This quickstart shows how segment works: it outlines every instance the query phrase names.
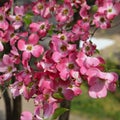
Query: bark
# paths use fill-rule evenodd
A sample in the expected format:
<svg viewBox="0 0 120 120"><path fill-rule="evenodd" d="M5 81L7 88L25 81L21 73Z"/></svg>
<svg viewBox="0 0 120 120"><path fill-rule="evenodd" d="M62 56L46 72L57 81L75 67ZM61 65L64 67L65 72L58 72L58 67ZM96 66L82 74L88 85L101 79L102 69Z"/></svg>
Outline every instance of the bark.
<svg viewBox="0 0 120 120"><path fill-rule="evenodd" d="M21 103L22 99L21 101L21 96L19 96L14 99L13 100L13 109L12 116L12 120L19 120L20 118L21 113L22 109L22 101Z"/></svg>
<svg viewBox="0 0 120 120"><path fill-rule="evenodd" d="M12 117L12 105L11 105L11 99L7 89L5 90L5 88L4 87L1 87L2 91L4 91L4 93L3 93L3 98L5 103L5 111L6 111L6 120L11 120ZM4 90L5 90L5 91Z"/></svg>

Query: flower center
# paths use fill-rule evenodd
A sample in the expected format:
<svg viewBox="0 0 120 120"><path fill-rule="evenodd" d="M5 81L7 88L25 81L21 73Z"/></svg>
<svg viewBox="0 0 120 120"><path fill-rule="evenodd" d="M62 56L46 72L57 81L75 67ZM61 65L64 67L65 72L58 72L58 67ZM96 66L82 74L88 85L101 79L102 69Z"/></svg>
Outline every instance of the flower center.
<svg viewBox="0 0 120 120"><path fill-rule="evenodd" d="M112 9L109 9L108 12L112 12Z"/></svg>
<svg viewBox="0 0 120 120"><path fill-rule="evenodd" d="M67 49L65 45L63 45L59 48L63 51L66 51Z"/></svg>
<svg viewBox="0 0 120 120"><path fill-rule="evenodd" d="M106 21L105 20L102 16L100 19L100 20L102 23Z"/></svg>
<svg viewBox="0 0 120 120"><path fill-rule="evenodd" d="M3 16L1 14L0 16L0 21L4 20L3 19Z"/></svg>
<svg viewBox="0 0 120 120"><path fill-rule="evenodd" d="M86 51L89 51L90 49L89 45L88 47L87 45L85 48Z"/></svg>
<svg viewBox="0 0 120 120"><path fill-rule="evenodd" d="M12 66L8 66L8 72L11 72L12 70Z"/></svg>
<svg viewBox="0 0 120 120"><path fill-rule="evenodd" d="M67 15L68 13L68 9L64 9L62 13L64 14L62 15Z"/></svg>
<svg viewBox="0 0 120 120"><path fill-rule="evenodd" d="M74 68L74 64L70 63L68 66L69 69L73 69Z"/></svg>
<svg viewBox="0 0 120 120"><path fill-rule="evenodd" d="M12 39L15 35L15 33L12 33L10 36Z"/></svg>
<svg viewBox="0 0 120 120"><path fill-rule="evenodd" d="M21 17L18 15L17 14L16 19L17 21L21 21Z"/></svg>
<svg viewBox="0 0 120 120"><path fill-rule="evenodd" d="M44 9L43 8L43 5L42 4L38 4L37 8L40 10Z"/></svg>
<svg viewBox="0 0 120 120"><path fill-rule="evenodd" d="M43 23L40 27L41 31L42 30L46 27L45 26Z"/></svg>
<svg viewBox="0 0 120 120"><path fill-rule="evenodd" d="M28 45L26 49L29 51L31 51L33 49L32 45Z"/></svg>
<svg viewBox="0 0 120 120"><path fill-rule="evenodd" d="M60 38L61 40L65 40L65 36L63 35L61 35Z"/></svg>

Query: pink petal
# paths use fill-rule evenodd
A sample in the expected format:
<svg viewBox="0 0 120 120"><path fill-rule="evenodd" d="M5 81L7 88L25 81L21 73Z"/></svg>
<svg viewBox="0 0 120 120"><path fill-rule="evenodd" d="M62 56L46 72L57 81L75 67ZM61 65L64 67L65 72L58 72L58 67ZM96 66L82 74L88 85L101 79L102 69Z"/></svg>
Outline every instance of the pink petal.
<svg viewBox="0 0 120 120"><path fill-rule="evenodd" d="M23 111L25 112L22 112L20 120L32 120L32 118L33 118L31 113L27 111Z"/></svg>
<svg viewBox="0 0 120 120"><path fill-rule="evenodd" d="M68 100L72 100L74 96L74 92L70 89L66 89L63 94L64 94L65 99Z"/></svg>
<svg viewBox="0 0 120 120"><path fill-rule="evenodd" d="M105 83L101 84L98 83L90 87L89 92L89 96L93 98L102 98L106 96L107 94L107 90L104 84Z"/></svg>
<svg viewBox="0 0 120 120"><path fill-rule="evenodd" d="M60 62L61 57L62 59L62 54L59 52L54 52L52 56L52 58L54 61L55 62Z"/></svg>
<svg viewBox="0 0 120 120"><path fill-rule="evenodd" d="M5 54L3 57L3 63L6 65L11 65L12 63L12 61L9 56Z"/></svg>
<svg viewBox="0 0 120 120"><path fill-rule="evenodd" d="M19 21L15 21L12 25L15 29L15 30L19 29L22 25L22 22L21 21L17 22Z"/></svg>
<svg viewBox="0 0 120 120"><path fill-rule="evenodd" d="M53 113L54 109L55 111L56 105L55 107L54 103L48 103L50 104L45 104L44 107L44 114L43 112L44 116L45 120L46 119L50 117Z"/></svg>
<svg viewBox="0 0 120 120"><path fill-rule="evenodd" d="M39 36L36 34L34 33L30 35L28 41L29 44L36 45L37 44L39 40Z"/></svg>
<svg viewBox="0 0 120 120"><path fill-rule="evenodd" d="M5 66L1 66L0 64L0 72L4 72L3 73L7 71L8 67L3 64Z"/></svg>
<svg viewBox="0 0 120 120"><path fill-rule="evenodd" d="M77 88L76 86L72 88L73 91L75 96L77 96L81 94L82 94L82 90L78 87Z"/></svg>
<svg viewBox="0 0 120 120"><path fill-rule="evenodd" d="M18 49L22 51L26 50L25 49L25 45L26 47L25 42L24 40L19 40L18 43Z"/></svg>
<svg viewBox="0 0 120 120"><path fill-rule="evenodd" d="M24 7L22 6L15 6L14 10L16 15L19 15L23 16L24 14Z"/></svg>
<svg viewBox="0 0 120 120"><path fill-rule="evenodd" d="M0 40L0 52L4 50L4 48L2 42Z"/></svg>
<svg viewBox="0 0 120 120"><path fill-rule="evenodd" d="M38 23L31 23L30 26L29 26L32 32L36 32L40 29L38 28L40 27Z"/></svg>
<svg viewBox="0 0 120 120"><path fill-rule="evenodd" d="M24 51L22 57L23 61L24 60L30 59L31 55L31 53L29 52Z"/></svg>
<svg viewBox="0 0 120 120"><path fill-rule="evenodd" d="M116 83L115 82L111 82L110 84L109 82L107 89L112 92L114 92L116 89Z"/></svg>
<svg viewBox="0 0 120 120"><path fill-rule="evenodd" d="M68 78L69 76L69 71L65 70L62 70L60 73L61 80L62 78L65 82Z"/></svg>
<svg viewBox="0 0 120 120"><path fill-rule="evenodd" d="M8 22L5 20L1 22L0 23L0 28L4 30L7 30L9 26Z"/></svg>
<svg viewBox="0 0 120 120"><path fill-rule="evenodd" d="M37 46L34 46L32 53L32 54L34 57L38 57L44 52L44 48L40 45L35 45Z"/></svg>
<svg viewBox="0 0 120 120"><path fill-rule="evenodd" d="M41 108L42 107L38 106L35 108L34 115L36 119L37 120L43 120L40 116L40 112Z"/></svg>

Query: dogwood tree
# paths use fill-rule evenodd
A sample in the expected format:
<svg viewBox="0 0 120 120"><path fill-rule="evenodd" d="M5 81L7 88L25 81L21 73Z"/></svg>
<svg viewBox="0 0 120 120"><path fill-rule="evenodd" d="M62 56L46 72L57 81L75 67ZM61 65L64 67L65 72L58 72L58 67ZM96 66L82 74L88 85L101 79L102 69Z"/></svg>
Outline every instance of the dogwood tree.
<svg viewBox="0 0 120 120"><path fill-rule="evenodd" d="M35 106L33 114L27 111L22 113L20 119L23 120L43 120L49 118L53 115L52 119L56 118L67 109L63 108L59 108L59 104L64 100L71 101L75 97L82 94L81 86L84 82L88 84L88 93L90 97L95 98L102 98L107 96L108 91L114 92L116 88L116 84L118 77L116 73L112 72L107 72L104 67L105 63L104 59L100 56L93 56L96 52L96 45L91 42L92 37L97 29L107 29L112 27L112 22L116 16L120 15L120 2L116 0L96 0L92 1L84 0L59 0L61 1L53 0L36 0L28 4L20 5L16 5L13 0L7 2L3 2L3 4L0 8L0 52L1 56L0 65L0 85L9 88L14 99L21 94L26 100L33 99ZM82 40L84 43L80 49L79 45ZM42 43L47 41L44 47ZM48 45L48 50L44 48Z"/></svg>

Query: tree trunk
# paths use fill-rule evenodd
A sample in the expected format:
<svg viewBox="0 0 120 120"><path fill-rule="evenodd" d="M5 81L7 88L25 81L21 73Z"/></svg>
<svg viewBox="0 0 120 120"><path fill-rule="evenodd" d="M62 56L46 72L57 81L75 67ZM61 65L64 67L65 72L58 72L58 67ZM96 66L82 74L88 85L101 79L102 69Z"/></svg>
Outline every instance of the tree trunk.
<svg viewBox="0 0 120 120"><path fill-rule="evenodd" d="M5 103L6 120L11 120L12 117L12 105L11 105L11 98L10 97L7 89L5 90L5 88L4 87L1 87L2 91L4 91L4 93L3 93L3 98ZM5 90L5 91L4 90Z"/></svg>
<svg viewBox="0 0 120 120"><path fill-rule="evenodd" d="M66 108L70 110L69 111L67 111L60 116L59 119L60 120L69 120L70 111L71 103L71 101L65 100L64 99L60 105L60 107Z"/></svg>
<svg viewBox="0 0 120 120"><path fill-rule="evenodd" d="M19 120L20 118L21 113L22 109L22 101L21 103L22 99L21 101L21 96L19 96L14 99L13 100L13 109L12 116L12 120ZM11 120L11 119L10 118L10 120Z"/></svg>

